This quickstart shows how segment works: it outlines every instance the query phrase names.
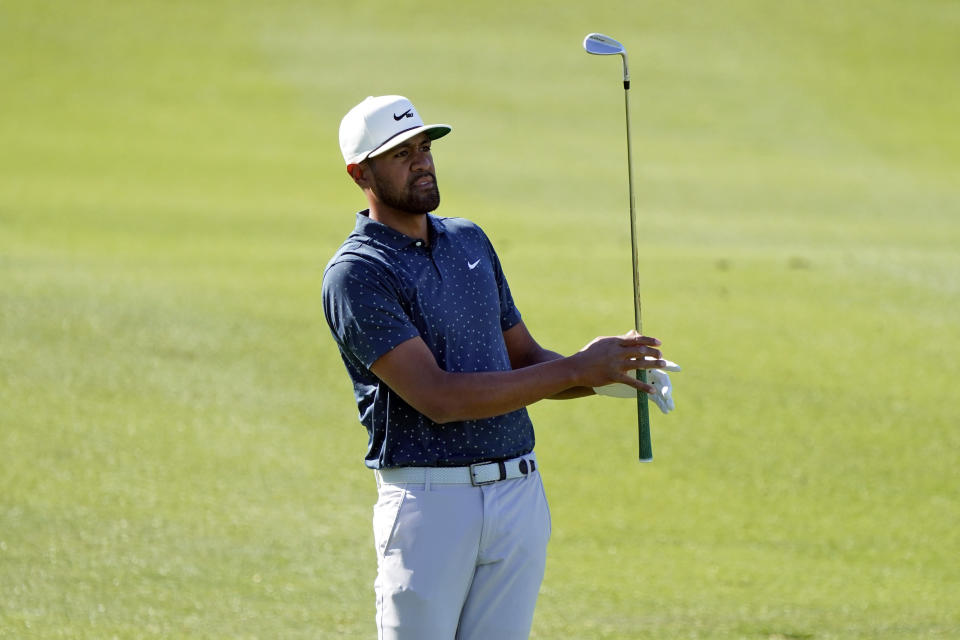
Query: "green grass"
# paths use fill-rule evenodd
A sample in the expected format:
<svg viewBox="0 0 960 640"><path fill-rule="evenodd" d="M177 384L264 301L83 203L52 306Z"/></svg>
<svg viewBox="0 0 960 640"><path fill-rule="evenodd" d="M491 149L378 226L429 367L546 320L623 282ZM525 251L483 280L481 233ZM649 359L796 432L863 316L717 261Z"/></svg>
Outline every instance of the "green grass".
<svg viewBox="0 0 960 640"><path fill-rule="evenodd" d="M534 624L536 638L896 639L960 637L957 386L960 381L960 173L959 6L950 1L880 2L511 3L101 2L0 2L0 557L0 638L373 638L372 478L361 462L365 441L345 374L322 318L319 291L323 266L351 227L362 197L343 172L335 135L341 114L366 95L396 92L412 97L427 120L452 123L455 132L434 146L445 214L466 216L482 224L497 245L525 320L541 343L569 354L597 335L622 332L632 323L622 103L618 61L586 56L579 45L587 31L608 32L629 48L646 328L685 369L674 377L678 409L668 417L652 413L655 463L637 465L634 408L604 397L532 407L554 522L548 569Z"/></svg>

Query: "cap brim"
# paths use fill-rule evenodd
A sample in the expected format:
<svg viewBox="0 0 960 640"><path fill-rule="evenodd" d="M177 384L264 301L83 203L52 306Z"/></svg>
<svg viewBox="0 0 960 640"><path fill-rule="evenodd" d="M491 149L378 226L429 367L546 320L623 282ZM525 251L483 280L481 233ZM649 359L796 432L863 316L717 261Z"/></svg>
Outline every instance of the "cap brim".
<svg viewBox="0 0 960 640"><path fill-rule="evenodd" d="M445 124L432 124L415 127L399 133L389 139L381 145L367 154L366 158L374 157L384 153L421 133L426 132L428 136L432 141L446 135L452 131L452 127Z"/></svg>

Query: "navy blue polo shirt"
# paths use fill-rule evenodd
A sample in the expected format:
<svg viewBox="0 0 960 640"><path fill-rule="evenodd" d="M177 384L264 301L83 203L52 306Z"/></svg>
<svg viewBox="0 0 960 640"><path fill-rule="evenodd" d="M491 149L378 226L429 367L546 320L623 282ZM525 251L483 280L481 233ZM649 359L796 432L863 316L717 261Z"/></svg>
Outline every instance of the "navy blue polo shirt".
<svg viewBox="0 0 960 640"><path fill-rule="evenodd" d="M493 246L478 225L464 219L427 216L430 241L426 244L373 220L364 211L357 214L356 226L325 269L322 291L325 315L351 379L361 421L370 436L364 464L373 469L412 466L465 466L479 461L512 458L532 451L534 444L533 426L525 409L486 419L437 424L413 408L370 371L370 366L393 348L414 337L422 338L443 370L450 372L506 371L512 369L502 333L521 321Z"/></svg>

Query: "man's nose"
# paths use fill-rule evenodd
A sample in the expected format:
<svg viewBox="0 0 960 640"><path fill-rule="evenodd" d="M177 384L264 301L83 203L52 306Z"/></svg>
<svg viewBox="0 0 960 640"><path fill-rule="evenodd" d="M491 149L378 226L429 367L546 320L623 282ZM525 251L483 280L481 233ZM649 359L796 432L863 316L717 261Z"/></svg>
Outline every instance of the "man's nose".
<svg viewBox="0 0 960 640"><path fill-rule="evenodd" d="M431 170L432 172L433 167L432 154L428 151L424 152L425 151L415 151L413 162L411 164L411 170L417 172L415 171Z"/></svg>

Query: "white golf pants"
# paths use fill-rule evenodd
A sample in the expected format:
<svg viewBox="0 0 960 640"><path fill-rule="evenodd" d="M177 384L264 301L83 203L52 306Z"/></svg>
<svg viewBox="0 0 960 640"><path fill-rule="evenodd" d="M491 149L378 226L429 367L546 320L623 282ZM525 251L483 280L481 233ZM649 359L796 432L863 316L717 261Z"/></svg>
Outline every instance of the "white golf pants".
<svg viewBox="0 0 960 640"><path fill-rule="evenodd" d="M378 561L376 584L378 638L382 640L526 640L529 636L535 604L544 573L546 548L551 531L550 515L539 470L522 477L477 487L467 484L380 484L378 501L374 508L373 528Z"/></svg>

